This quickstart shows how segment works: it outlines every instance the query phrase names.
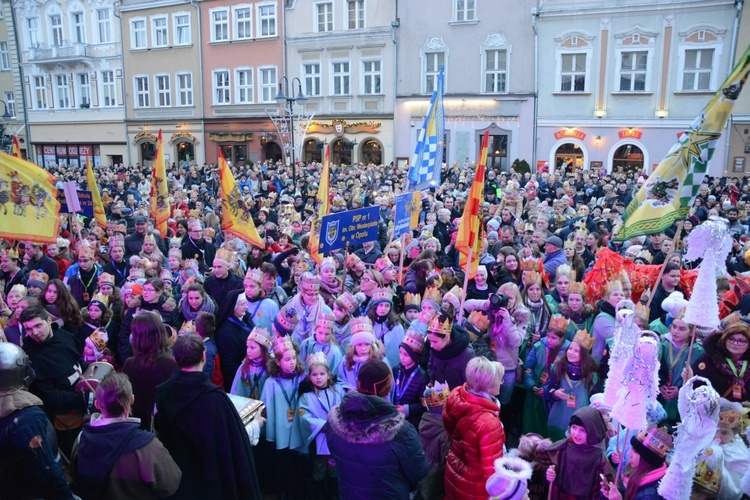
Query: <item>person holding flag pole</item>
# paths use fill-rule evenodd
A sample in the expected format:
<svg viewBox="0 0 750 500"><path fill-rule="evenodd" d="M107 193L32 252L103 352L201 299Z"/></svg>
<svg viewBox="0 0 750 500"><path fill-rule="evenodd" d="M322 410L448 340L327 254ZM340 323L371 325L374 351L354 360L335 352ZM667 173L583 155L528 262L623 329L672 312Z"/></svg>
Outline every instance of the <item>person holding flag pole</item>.
<svg viewBox="0 0 750 500"><path fill-rule="evenodd" d="M325 157L319 185L316 196L317 208L317 213L312 222L312 228L309 239L308 248L311 258L320 266L323 256L318 252L320 244L320 234L323 217L329 214L330 210L329 188L330 182L330 143L326 147Z"/></svg>
<svg viewBox="0 0 750 500"><path fill-rule="evenodd" d="M94 210L94 215L96 222L101 228L106 229L107 227L107 220L106 215L101 198L94 173L91 164L90 157L87 156L86 167L87 182L88 187L92 194L92 199Z"/></svg>
<svg viewBox="0 0 750 500"><path fill-rule="evenodd" d="M170 215L169 196L162 133L160 128L158 135L155 159L152 174L149 211L150 216L154 221L154 226L163 240L167 237L167 222Z"/></svg>

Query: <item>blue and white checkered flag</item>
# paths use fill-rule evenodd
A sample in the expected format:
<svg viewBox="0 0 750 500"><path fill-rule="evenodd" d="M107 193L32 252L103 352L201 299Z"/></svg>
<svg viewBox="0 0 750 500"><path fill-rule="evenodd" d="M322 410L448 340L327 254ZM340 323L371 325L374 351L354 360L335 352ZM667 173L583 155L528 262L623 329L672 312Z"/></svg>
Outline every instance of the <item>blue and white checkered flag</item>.
<svg viewBox="0 0 750 500"><path fill-rule="evenodd" d="M443 143L445 131L443 96L443 89L444 67L441 67L438 77L437 88L433 93L423 126L420 132L411 167L408 174L409 190L422 190L439 187L441 181L441 170L444 159L443 154Z"/></svg>

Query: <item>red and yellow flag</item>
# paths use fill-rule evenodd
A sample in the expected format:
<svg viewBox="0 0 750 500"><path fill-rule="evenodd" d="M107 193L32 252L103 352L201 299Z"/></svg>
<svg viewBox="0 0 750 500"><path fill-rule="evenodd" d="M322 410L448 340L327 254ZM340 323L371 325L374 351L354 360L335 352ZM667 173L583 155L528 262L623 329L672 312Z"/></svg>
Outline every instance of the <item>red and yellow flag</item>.
<svg viewBox="0 0 750 500"><path fill-rule="evenodd" d="M222 230L233 235L250 244L265 249L265 242L259 235L247 206L225 159L219 148L218 159L218 172L220 180L220 189L222 213Z"/></svg>
<svg viewBox="0 0 750 500"><path fill-rule="evenodd" d="M21 158L21 153L19 141L15 135L13 135L12 138L11 156L18 158Z"/></svg>
<svg viewBox="0 0 750 500"><path fill-rule="evenodd" d="M461 221L455 246L456 250L460 252L460 267L465 270L470 279L474 277L477 271L482 242L480 208L483 202L485 181L485 174L488 150L489 133L487 130L483 136L480 153L480 158ZM471 250L471 262L467 262Z"/></svg>
<svg viewBox="0 0 750 500"><path fill-rule="evenodd" d="M107 221L105 212L94 174L89 157L87 157L86 167L87 175L87 181L88 187L92 194L92 199L95 219L98 225L104 229L106 229L106 225Z"/></svg>
<svg viewBox="0 0 750 500"><path fill-rule="evenodd" d="M162 136L162 130L160 129L158 135L157 145L151 182L150 199L150 217L154 219L155 223L155 227L159 232L162 238L167 238L167 224L170 213L170 207L168 201L168 184L166 174L166 169Z"/></svg>
<svg viewBox="0 0 750 500"><path fill-rule="evenodd" d="M316 263L320 264L322 260L322 256L318 253L320 242L320 231L323 217L329 214L330 208L329 190L330 178L330 143L326 147L324 163L316 198L318 206L318 210L312 225L313 229L310 234L308 249L312 258Z"/></svg>

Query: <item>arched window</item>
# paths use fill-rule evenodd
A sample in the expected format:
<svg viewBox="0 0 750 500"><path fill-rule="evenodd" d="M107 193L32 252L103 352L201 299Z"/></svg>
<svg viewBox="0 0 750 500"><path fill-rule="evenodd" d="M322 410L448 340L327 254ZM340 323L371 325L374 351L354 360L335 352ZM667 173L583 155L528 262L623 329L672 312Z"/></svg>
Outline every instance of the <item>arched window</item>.
<svg viewBox="0 0 750 500"><path fill-rule="evenodd" d="M332 143L331 160L333 164L338 165L344 164L348 165L352 165L352 146L350 142L344 138L340 138Z"/></svg>
<svg viewBox="0 0 750 500"><path fill-rule="evenodd" d="M572 143L566 143L559 146L555 153L555 172L562 176L568 173L572 173L583 167L584 157L583 152L578 144Z"/></svg>
<svg viewBox="0 0 750 500"><path fill-rule="evenodd" d="M304 159L304 163L309 164L313 162L322 162L323 150L324 147L322 143L315 139L309 139L305 141L303 155Z"/></svg>
<svg viewBox="0 0 750 500"><path fill-rule="evenodd" d="M619 172L626 173L643 170L644 164L644 155L642 150L634 144L624 144L615 151L612 162L612 172L615 173Z"/></svg>
<svg viewBox="0 0 750 500"><path fill-rule="evenodd" d="M367 164L372 163L375 165L383 165L383 156L382 145L377 139L368 139L363 142L361 149L360 162Z"/></svg>
<svg viewBox="0 0 750 500"><path fill-rule="evenodd" d="M153 162L156 152L156 143L148 141L140 142L139 148L140 154L140 163L143 165L149 165Z"/></svg>

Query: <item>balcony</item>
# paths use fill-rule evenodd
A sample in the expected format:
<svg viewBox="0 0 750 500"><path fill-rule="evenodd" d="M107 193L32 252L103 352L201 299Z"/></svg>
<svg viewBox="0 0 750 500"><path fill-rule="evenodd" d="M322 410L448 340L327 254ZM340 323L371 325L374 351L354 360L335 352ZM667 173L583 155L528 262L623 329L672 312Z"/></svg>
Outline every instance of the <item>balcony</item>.
<svg viewBox="0 0 750 500"><path fill-rule="evenodd" d="M25 56L26 62L44 65L44 64L75 63L81 62L103 57L109 57L119 55L120 51L119 46L114 44L108 44L96 45L64 41L61 46L49 46L41 44L24 52Z"/></svg>

